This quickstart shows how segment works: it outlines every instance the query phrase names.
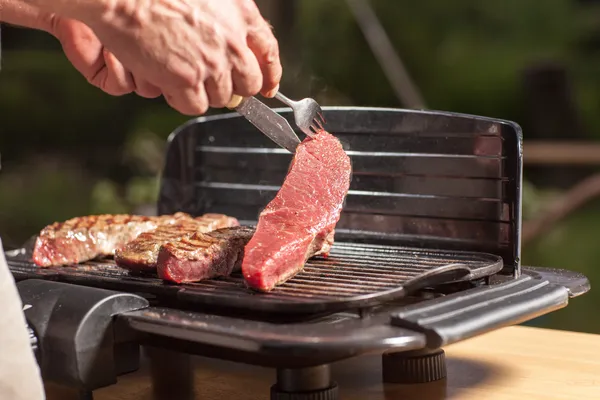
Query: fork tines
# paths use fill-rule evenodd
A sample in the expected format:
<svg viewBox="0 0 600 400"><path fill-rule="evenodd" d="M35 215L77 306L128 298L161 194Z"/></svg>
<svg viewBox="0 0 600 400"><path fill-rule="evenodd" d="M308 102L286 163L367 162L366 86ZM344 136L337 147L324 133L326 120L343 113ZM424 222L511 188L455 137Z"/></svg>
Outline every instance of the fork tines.
<svg viewBox="0 0 600 400"><path fill-rule="evenodd" d="M315 133L319 131L320 130L325 130L323 125L327 124L321 109L319 106L318 110L317 115L318 116L313 119L313 122L310 127Z"/></svg>

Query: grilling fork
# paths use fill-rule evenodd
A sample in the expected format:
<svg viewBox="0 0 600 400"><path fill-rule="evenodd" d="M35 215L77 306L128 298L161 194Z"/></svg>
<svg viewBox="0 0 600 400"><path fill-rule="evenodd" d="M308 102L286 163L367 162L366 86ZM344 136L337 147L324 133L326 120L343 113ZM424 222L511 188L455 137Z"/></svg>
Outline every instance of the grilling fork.
<svg viewBox="0 0 600 400"><path fill-rule="evenodd" d="M292 108L294 115L296 124L307 136L312 137L320 130L324 130L323 126L326 122L320 105L313 98L305 98L298 101L291 100L280 92L276 92L275 98Z"/></svg>

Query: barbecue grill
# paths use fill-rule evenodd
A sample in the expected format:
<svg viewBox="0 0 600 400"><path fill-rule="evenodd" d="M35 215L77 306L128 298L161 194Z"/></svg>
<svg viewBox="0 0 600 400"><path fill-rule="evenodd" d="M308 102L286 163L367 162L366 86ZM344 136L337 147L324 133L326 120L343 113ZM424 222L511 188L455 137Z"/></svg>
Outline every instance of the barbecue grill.
<svg viewBox="0 0 600 400"><path fill-rule="evenodd" d="M155 388L181 383L189 366L182 354L196 354L275 368L278 376L271 390L271 399L337 399L337 387L329 372L330 363L376 350L382 353L384 382L415 383L444 379L446 373L443 346L509 325L520 323L566 306L569 300L590 290L586 276L565 270L520 266L522 139L520 127L512 122L461 114L391 109L324 107L328 130L337 134L353 163L353 178L330 257L313 257L300 274L266 295L247 290L240 275L192 284L176 285L163 282L154 275L135 275L116 266L110 259L59 268L39 269L30 262L30 244L6 253L23 301L32 341L44 378L91 399L93 390L116 382L119 375L139 368L140 346L148 347ZM242 224L254 225L260 210L273 198L287 172L292 155L279 148L236 113L195 119L178 128L169 138L157 209L159 215L181 211L196 215L212 212L236 216ZM290 109L279 109L280 113L293 122Z"/></svg>

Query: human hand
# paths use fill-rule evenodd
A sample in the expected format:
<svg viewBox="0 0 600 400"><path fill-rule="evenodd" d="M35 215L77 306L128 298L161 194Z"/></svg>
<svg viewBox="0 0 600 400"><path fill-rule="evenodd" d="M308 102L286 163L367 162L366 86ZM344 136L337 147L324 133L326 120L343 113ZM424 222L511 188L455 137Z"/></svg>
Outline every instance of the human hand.
<svg viewBox="0 0 600 400"><path fill-rule="evenodd" d="M90 65L89 60L98 60L94 66L104 63L106 70L96 81L115 82L115 88L122 91L131 88L131 77L149 85L153 95L160 91L172 107L185 114L192 115L202 114L210 107L225 107L234 93L243 96L250 96L260 92L270 98L277 92L282 71L277 41L253 0L117 0L76 1L78 8L69 9L67 5L73 3L64 1L60 14L81 20L92 29L83 38L73 41L73 48L93 47L97 57L86 56L84 65ZM71 62L82 56L80 51L77 56L71 55Z"/></svg>

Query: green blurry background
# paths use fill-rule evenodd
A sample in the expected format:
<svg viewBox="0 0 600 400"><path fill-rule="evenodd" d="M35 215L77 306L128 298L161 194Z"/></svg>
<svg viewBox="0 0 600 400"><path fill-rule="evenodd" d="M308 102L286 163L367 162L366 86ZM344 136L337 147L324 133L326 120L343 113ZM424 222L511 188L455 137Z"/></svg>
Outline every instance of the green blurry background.
<svg viewBox="0 0 600 400"><path fill-rule="evenodd" d="M7 248L17 246L48 223L90 213L138 212L155 201L165 139L172 130L187 119L168 108L162 99L148 100L134 96L110 97L87 83L66 60L57 41L47 34L23 29L2 27L3 63L0 75L0 151L3 159L0 177L0 233ZM600 134L600 2L590 0L515 0L493 1L459 0L371 0L394 45L423 96L428 108L483 115L514 120L523 126L525 140L538 139L597 141ZM282 48L285 72L282 87L291 97L313 96L323 105L401 106L344 0L258 0L260 6L274 26ZM600 279L600 201L591 201L523 247L525 264L565 268L585 273L595 285ZM532 218L577 181L596 172L597 167L525 167L525 219ZM531 322L538 326L600 333L600 318L594 317L600 308L600 291L595 290L576 300L566 309Z"/></svg>

